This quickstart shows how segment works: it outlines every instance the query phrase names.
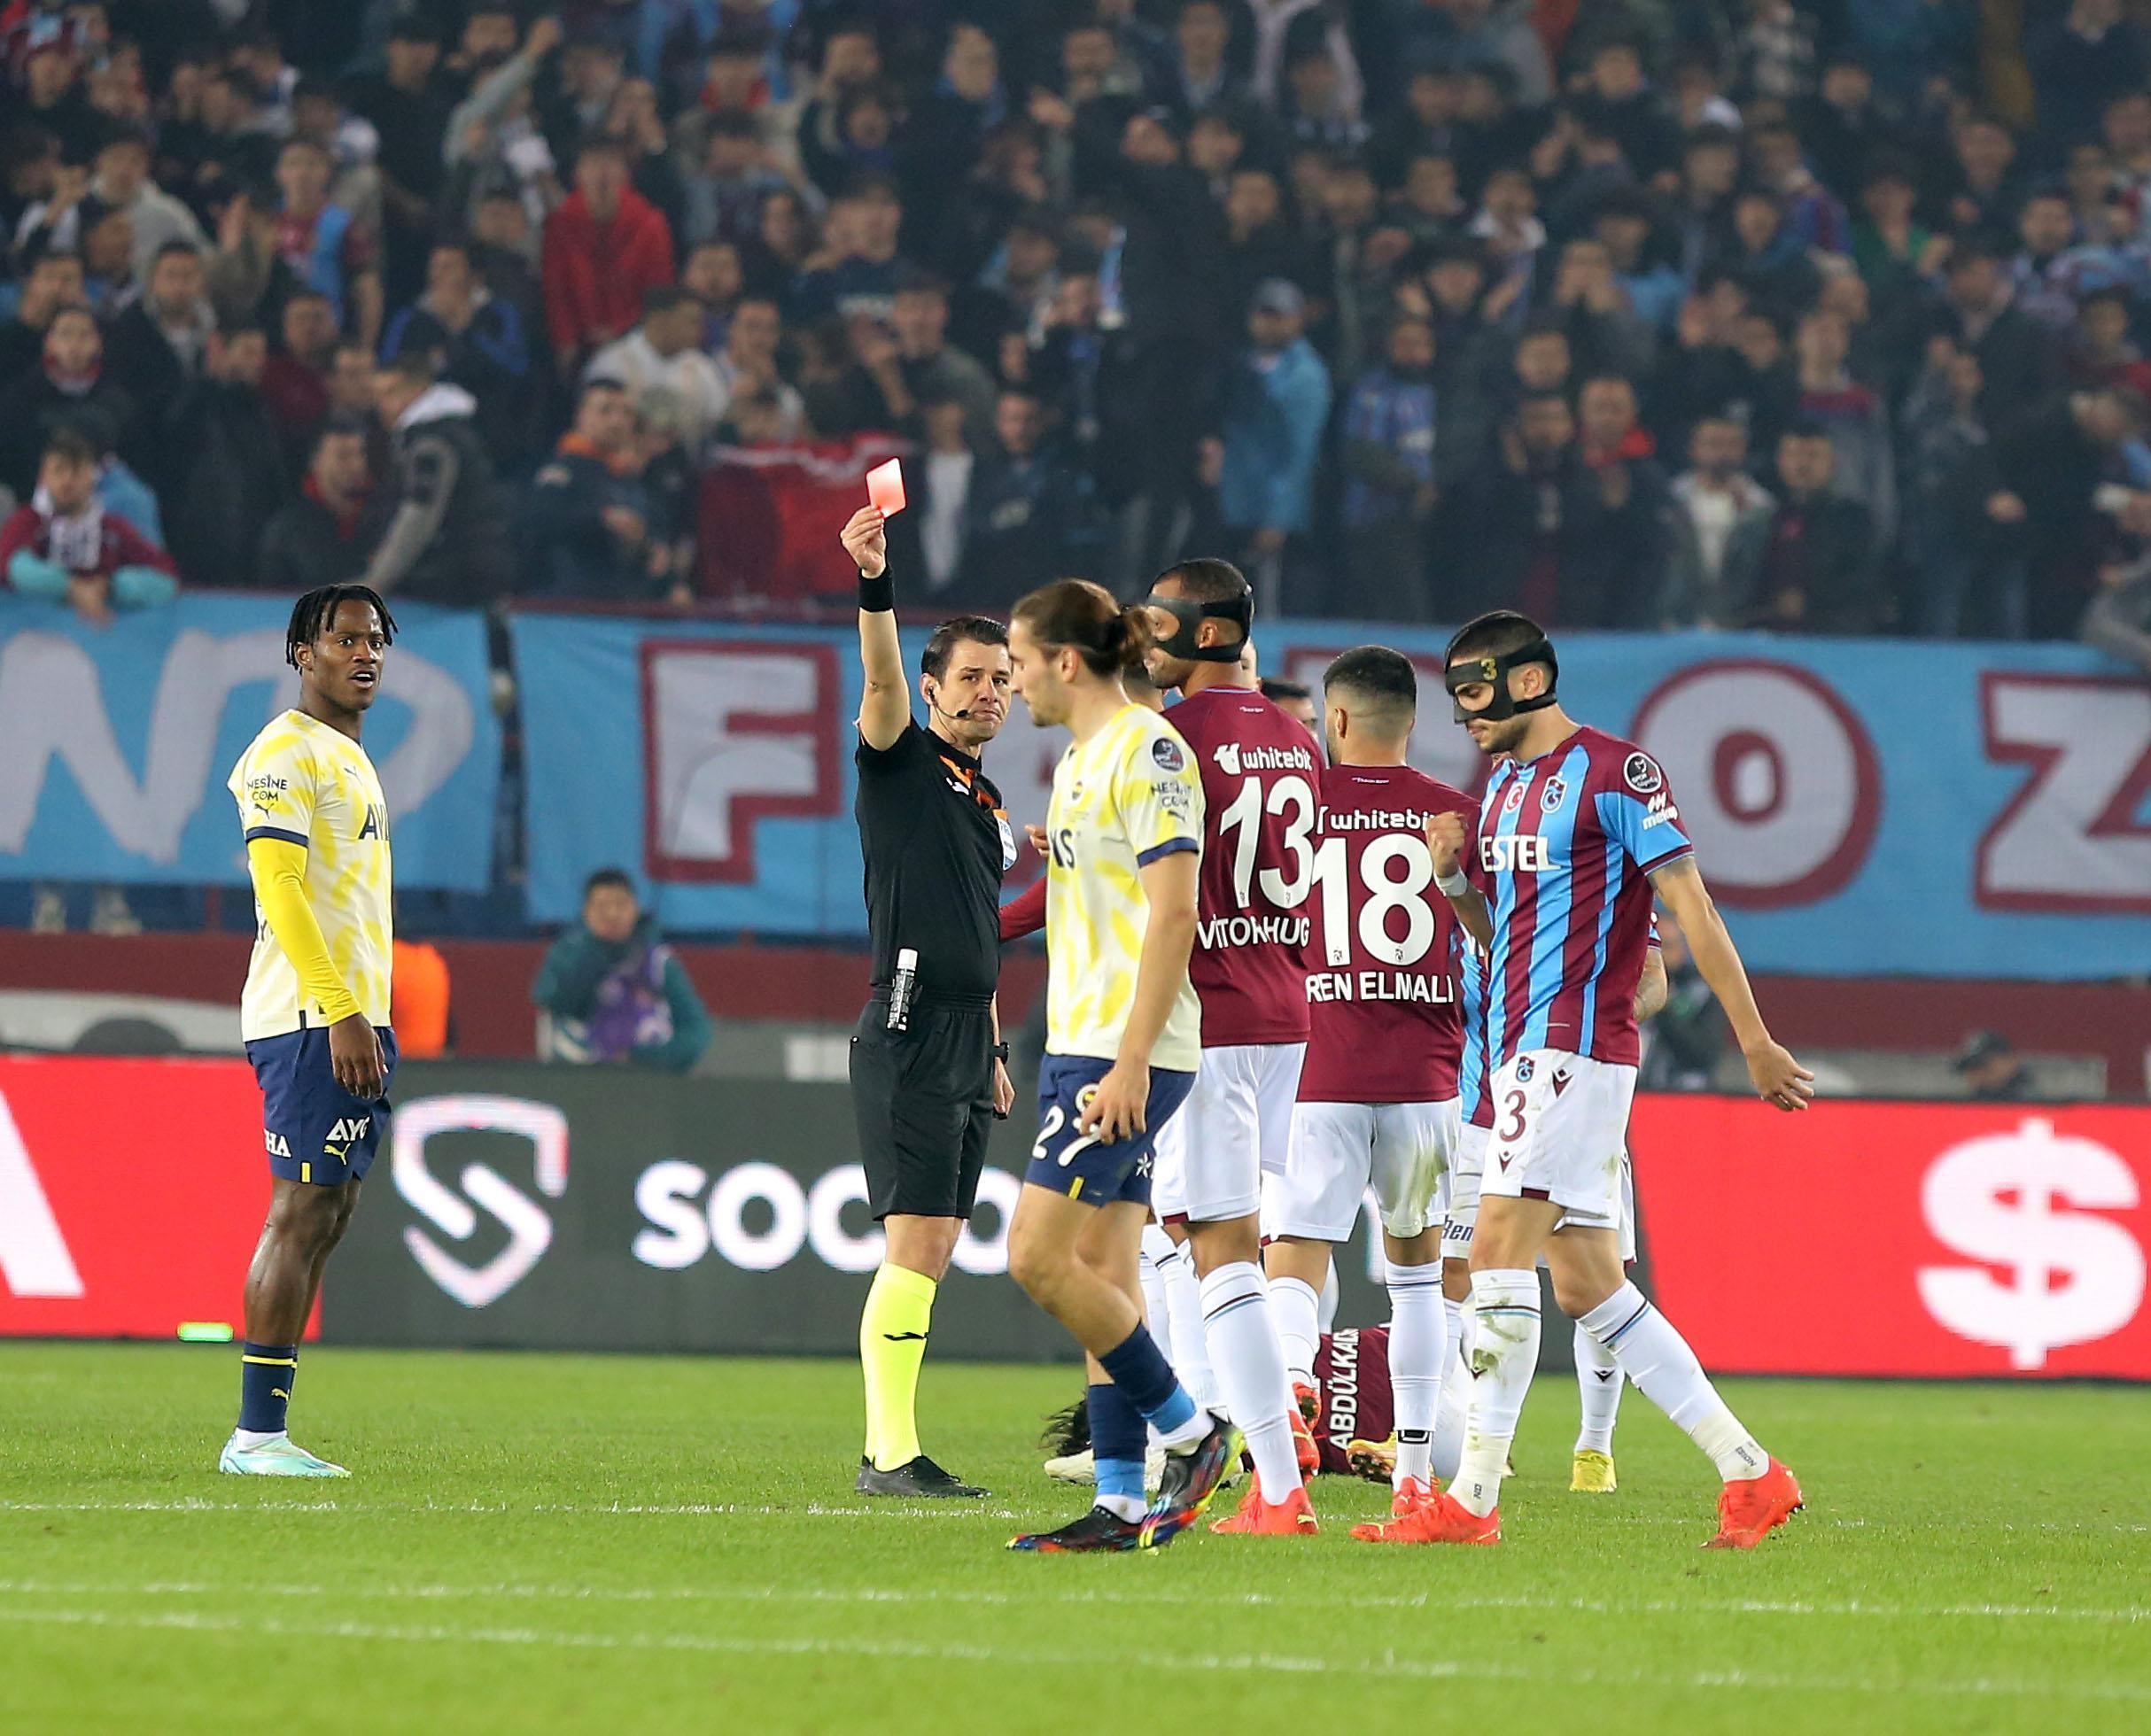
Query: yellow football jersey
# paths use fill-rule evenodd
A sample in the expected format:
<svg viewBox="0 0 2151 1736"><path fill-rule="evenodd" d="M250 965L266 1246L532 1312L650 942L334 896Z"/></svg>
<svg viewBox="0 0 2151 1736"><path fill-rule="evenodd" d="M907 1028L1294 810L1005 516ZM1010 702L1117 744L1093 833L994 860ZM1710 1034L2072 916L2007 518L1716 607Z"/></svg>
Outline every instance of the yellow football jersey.
<svg viewBox="0 0 2151 1736"><path fill-rule="evenodd" d="M359 743L326 724L293 709L280 715L256 737L227 780L239 808L245 838L271 837L302 846L308 851L304 892L339 974L371 1024L385 1027L390 1021L392 926L391 903L392 873L388 810L375 769ZM297 973L257 906L257 933L242 1001L242 1036L247 1042L324 1022L320 1003L305 994Z"/></svg>
<svg viewBox="0 0 2151 1736"><path fill-rule="evenodd" d="M1049 957L1047 1052L1114 1060L1132 1006L1149 910L1138 871L1165 853L1200 850L1204 812L1201 785L1185 742L1163 717L1130 703L1087 742L1071 745L1055 770L1048 818L1049 849L1046 926ZM1192 1072L1200 1059L1200 1007L1192 985L1183 978L1178 997L1149 1059L1154 1067Z"/></svg>

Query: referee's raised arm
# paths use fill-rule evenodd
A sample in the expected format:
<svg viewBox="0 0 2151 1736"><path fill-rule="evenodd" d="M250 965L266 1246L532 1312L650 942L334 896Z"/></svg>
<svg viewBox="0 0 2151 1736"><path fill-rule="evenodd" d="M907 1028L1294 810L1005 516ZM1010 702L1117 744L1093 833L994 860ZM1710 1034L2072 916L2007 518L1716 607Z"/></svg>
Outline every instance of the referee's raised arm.
<svg viewBox="0 0 2151 1736"><path fill-rule="evenodd" d="M865 683L858 724L862 739L878 751L890 748L912 719L909 694L894 612L893 584L887 572L886 520L880 508L869 504L852 515L840 539L860 572L858 626Z"/></svg>

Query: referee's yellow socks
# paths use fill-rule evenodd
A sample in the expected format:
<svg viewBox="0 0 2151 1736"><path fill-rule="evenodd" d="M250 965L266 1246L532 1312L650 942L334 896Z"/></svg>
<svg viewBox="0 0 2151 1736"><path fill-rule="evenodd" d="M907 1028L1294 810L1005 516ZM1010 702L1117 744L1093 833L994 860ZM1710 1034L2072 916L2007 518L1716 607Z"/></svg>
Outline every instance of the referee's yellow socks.
<svg viewBox="0 0 2151 1736"><path fill-rule="evenodd" d="M860 1352L864 1374L866 1422L865 1452L878 1470L896 1469L920 1454L915 1415L915 1396L937 1284L922 1274L885 1263L876 1272L860 1322Z"/></svg>

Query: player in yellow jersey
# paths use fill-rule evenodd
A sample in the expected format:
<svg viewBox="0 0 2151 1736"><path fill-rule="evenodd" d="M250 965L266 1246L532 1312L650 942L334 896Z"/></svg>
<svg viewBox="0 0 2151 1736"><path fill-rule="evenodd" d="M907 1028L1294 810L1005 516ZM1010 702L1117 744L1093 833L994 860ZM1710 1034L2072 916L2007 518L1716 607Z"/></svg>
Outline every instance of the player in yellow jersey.
<svg viewBox="0 0 2151 1736"><path fill-rule="evenodd" d="M1009 1235L1010 1273L1086 1350L1098 1498L1091 1510L1058 1531L1015 1538L1010 1547L1047 1553L1125 1550L1169 1543L1207 1504L1237 1453L1237 1432L1195 1405L1145 1327L1138 1273L1156 1134L1189 1095L1200 1057L1200 1010L1189 980L1202 826L1202 790L1184 741L1161 716L1128 700L1120 672L1140 660L1149 639L1140 608L1122 608L1098 585L1064 579L1029 594L1015 608L1009 638L1015 686L1039 725L1067 725L1075 740L1055 771L1047 827L1048 1034L1039 1081L1040 1129ZM1145 1506L1145 1422L1157 1430L1168 1457L1157 1500Z"/></svg>
<svg viewBox="0 0 2151 1736"><path fill-rule="evenodd" d="M309 592L294 605L287 634L287 661L299 672L299 702L263 728L231 773L257 904L257 933L242 1002L242 1037L263 1094L265 1143L273 1181L272 1204L245 1281L240 1420L219 1459L219 1470L237 1474L342 1478L350 1473L293 1445L284 1429L299 1347L328 1258L351 1222L362 1179L384 1136L396 1049L390 1022L392 934L389 815L375 770L360 744L362 718L377 695L395 624L379 596L361 585L337 585Z"/></svg>

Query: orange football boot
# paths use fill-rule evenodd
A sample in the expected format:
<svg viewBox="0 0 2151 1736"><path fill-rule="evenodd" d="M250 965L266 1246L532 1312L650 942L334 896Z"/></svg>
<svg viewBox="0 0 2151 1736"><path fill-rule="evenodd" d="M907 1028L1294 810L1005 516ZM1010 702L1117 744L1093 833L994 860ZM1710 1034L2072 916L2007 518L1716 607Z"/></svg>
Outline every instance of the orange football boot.
<svg viewBox="0 0 2151 1736"><path fill-rule="evenodd" d="M1392 1512L1394 1517L1400 1518L1433 1500L1440 1492L1439 1480L1423 1482L1415 1477L1407 1476L1393 1489Z"/></svg>
<svg viewBox="0 0 2151 1736"><path fill-rule="evenodd" d="M1769 1531L1783 1524L1805 1505L1800 1487L1789 1469L1773 1456L1765 1472L1757 1477L1726 1483L1720 1500L1720 1529L1704 1547L1753 1549Z"/></svg>
<svg viewBox="0 0 2151 1736"><path fill-rule="evenodd" d="M1322 1407L1321 1393L1317 1388L1295 1383L1293 1389L1296 1407L1288 1414L1300 1472L1303 1479L1311 1477L1320 1471L1320 1451L1315 1430L1319 1425Z"/></svg>
<svg viewBox="0 0 2151 1736"><path fill-rule="evenodd" d="M1214 1533L1257 1536L1314 1536L1320 1528L1303 1484L1294 1486L1286 1498L1274 1504L1263 1500L1258 1477L1254 1479L1237 1513L1212 1523L1210 1529Z"/></svg>
<svg viewBox="0 0 2151 1736"><path fill-rule="evenodd" d="M1498 1508L1482 1517L1471 1513L1452 1495L1445 1493L1433 1498L1386 1523L1363 1523L1354 1527L1351 1535L1356 1540L1377 1543L1497 1545L1502 1541Z"/></svg>

